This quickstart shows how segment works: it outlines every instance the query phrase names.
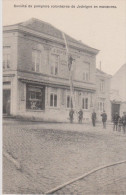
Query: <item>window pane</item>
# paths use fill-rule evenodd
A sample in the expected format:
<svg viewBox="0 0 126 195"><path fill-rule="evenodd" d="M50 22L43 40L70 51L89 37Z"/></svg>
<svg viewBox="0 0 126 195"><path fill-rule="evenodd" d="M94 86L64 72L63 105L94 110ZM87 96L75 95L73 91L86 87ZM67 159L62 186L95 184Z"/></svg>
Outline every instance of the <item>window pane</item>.
<svg viewBox="0 0 126 195"><path fill-rule="evenodd" d="M53 94L51 94L50 97L50 106L53 106Z"/></svg>
<svg viewBox="0 0 126 195"><path fill-rule="evenodd" d="M86 108L84 106L84 97L82 100L82 109Z"/></svg>
<svg viewBox="0 0 126 195"><path fill-rule="evenodd" d="M70 108L70 96L67 96L67 108Z"/></svg>
<svg viewBox="0 0 126 195"><path fill-rule="evenodd" d="M86 106L85 104L85 109L88 109L88 98L86 98L85 100Z"/></svg>
<svg viewBox="0 0 126 195"><path fill-rule="evenodd" d="M36 99L40 99L41 101L41 93L40 92L36 92Z"/></svg>
<svg viewBox="0 0 126 195"><path fill-rule="evenodd" d="M57 107L57 95L54 95L54 107Z"/></svg>
<svg viewBox="0 0 126 195"><path fill-rule="evenodd" d="M36 95L35 97L35 92L30 92L30 97L31 99L35 99Z"/></svg>

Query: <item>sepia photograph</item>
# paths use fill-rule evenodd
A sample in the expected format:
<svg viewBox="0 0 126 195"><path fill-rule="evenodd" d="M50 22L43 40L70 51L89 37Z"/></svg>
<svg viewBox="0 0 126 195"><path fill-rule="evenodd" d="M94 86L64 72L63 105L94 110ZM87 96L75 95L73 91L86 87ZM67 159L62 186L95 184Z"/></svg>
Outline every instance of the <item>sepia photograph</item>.
<svg viewBox="0 0 126 195"><path fill-rule="evenodd" d="M108 0L13 0L3 0L2 5L2 101L2 194L12 194L75 195L126 195L126 1Z"/></svg>

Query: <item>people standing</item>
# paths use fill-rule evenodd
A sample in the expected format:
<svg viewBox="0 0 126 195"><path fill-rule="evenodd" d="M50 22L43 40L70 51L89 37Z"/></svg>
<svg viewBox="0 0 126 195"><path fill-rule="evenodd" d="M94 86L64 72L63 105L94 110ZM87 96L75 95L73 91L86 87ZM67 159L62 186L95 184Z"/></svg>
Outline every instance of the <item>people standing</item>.
<svg viewBox="0 0 126 195"><path fill-rule="evenodd" d="M101 114L103 126L104 129L106 129L106 128L107 115L104 110L102 114Z"/></svg>
<svg viewBox="0 0 126 195"><path fill-rule="evenodd" d="M123 132L126 133L126 116L125 112L123 112L122 121L123 128Z"/></svg>
<svg viewBox="0 0 126 195"><path fill-rule="evenodd" d="M120 117L118 121L118 131L121 131L122 123L122 117Z"/></svg>
<svg viewBox="0 0 126 195"><path fill-rule="evenodd" d="M93 126L95 126L96 120L96 115L95 110L93 110L92 117L92 122Z"/></svg>
<svg viewBox="0 0 126 195"><path fill-rule="evenodd" d="M83 112L81 108L80 111L78 113L79 117L78 115L78 122L81 123L82 123L83 117Z"/></svg>
<svg viewBox="0 0 126 195"><path fill-rule="evenodd" d="M113 121L114 125L113 126L113 130L116 130L117 132L118 122L120 117L118 113L119 112L116 112L113 117Z"/></svg>
<svg viewBox="0 0 126 195"><path fill-rule="evenodd" d="M70 113L69 111L70 123L73 123L74 111L71 107Z"/></svg>

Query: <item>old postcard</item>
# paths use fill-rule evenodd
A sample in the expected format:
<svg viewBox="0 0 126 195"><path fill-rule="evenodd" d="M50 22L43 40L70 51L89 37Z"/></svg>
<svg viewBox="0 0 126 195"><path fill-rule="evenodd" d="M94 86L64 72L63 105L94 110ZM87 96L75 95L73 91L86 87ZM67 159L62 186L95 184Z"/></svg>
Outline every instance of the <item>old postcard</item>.
<svg viewBox="0 0 126 195"><path fill-rule="evenodd" d="M2 0L2 12L3 30L2 41L2 103L3 115L2 119L3 123L2 138L2 194L43 194L104 195L117 195L126 194L126 0Z"/></svg>

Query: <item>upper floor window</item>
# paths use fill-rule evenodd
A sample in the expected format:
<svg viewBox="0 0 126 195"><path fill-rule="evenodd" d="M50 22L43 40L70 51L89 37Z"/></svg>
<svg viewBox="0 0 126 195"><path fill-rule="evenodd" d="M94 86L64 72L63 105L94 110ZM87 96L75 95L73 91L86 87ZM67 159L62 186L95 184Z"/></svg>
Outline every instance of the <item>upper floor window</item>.
<svg viewBox="0 0 126 195"><path fill-rule="evenodd" d="M53 93L51 93L50 96L50 107L57 107L57 94Z"/></svg>
<svg viewBox="0 0 126 195"><path fill-rule="evenodd" d="M40 70L41 56L41 51L37 50L34 49L32 52L32 70L36 72L39 72Z"/></svg>
<svg viewBox="0 0 126 195"><path fill-rule="evenodd" d="M89 81L90 79L90 64L89 63L85 63L84 66L83 79L85 81Z"/></svg>
<svg viewBox="0 0 126 195"><path fill-rule="evenodd" d="M59 56L54 54L52 54L51 60L52 58L51 65L51 74L54 75L58 75L59 61Z"/></svg>
<svg viewBox="0 0 126 195"><path fill-rule="evenodd" d="M4 47L3 48L3 69L9 69L11 64L10 60L10 56L11 48L10 46L6 46Z"/></svg>
<svg viewBox="0 0 126 195"><path fill-rule="evenodd" d="M105 84L104 80L101 80L100 83L100 91L103 92L104 92L105 88Z"/></svg>
<svg viewBox="0 0 126 195"><path fill-rule="evenodd" d="M88 109L89 105L89 103L88 98L82 98L82 109Z"/></svg>
<svg viewBox="0 0 126 195"><path fill-rule="evenodd" d="M89 81L89 72L84 72L83 75L83 80L85 81Z"/></svg>

